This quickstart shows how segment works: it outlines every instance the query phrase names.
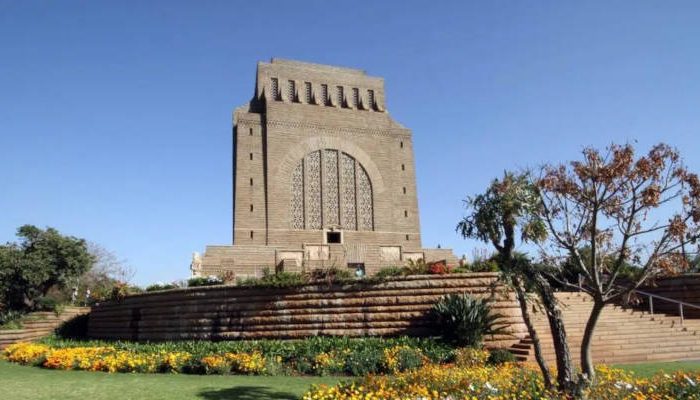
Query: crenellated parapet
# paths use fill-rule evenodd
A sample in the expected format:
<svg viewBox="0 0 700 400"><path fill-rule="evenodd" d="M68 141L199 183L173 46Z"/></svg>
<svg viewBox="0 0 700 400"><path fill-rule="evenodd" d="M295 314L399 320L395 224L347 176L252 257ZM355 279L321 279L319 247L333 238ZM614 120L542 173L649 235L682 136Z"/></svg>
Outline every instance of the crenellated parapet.
<svg viewBox="0 0 700 400"><path fill-rule="evenodd" d="M258 63L256 91L256 97L257 101L292 103L366 111L385 112L384 91L384 82L382 78L369 76L361 70L279 59L272 59L271 63L263 62Z"/></svg>

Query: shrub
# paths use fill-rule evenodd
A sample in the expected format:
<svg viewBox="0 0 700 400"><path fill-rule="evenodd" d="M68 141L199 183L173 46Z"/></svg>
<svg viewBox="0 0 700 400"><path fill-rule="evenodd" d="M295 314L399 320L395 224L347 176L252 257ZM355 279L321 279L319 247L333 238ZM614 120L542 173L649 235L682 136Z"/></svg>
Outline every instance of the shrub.
<svg viewBox="0 0 700 400"><path fill-rule="evenodd" d="M190 278L187 282L187 287L198 287L205 286L220 285L224 283L223 279L216 276L208 276L206 277L196 277Z"/></svg>
<svg viewBox="0 0 700 400"><path fill-rule="evenodd" d="M33 307L35 311L42 311L55 312L59 311L59 306L58 302L54 299L49 297L41 297L36 299Z"/></svg>
<svg viewBox="0 0 700 400"><path fill-rule="evenodd" d="M121 282L117 282L113 287L110 294L110 300L120 302L129 294L129 288L127 284Z"/></svg>
<svg viewBox="0 0 700 400"><path fill-rule="evenodd" d="M266 365L265 358L260 351L255 351L251 353L228 353L225 357L232 365L232 371L245 374L262 374L266 372Z"/></svg>
<svg viewBox="0 0 700 400"><path fill-rule="evenodd" d="M495 258L490 258L483 260L476 260L469 265L469 269L473 272L496 272L500 271L499 264Z"/></svg>
<svg viewBox="0 0 700 400"><path fill-rule="evenodd" d="M495 349L491 349L489 354L487 362L492 365L498 365L511 362L515 362L517 361L513 353L512 353L506 349L499 348Z"/></svg>
<svg viewBox="0 0 700 400"><path fill-rule="evenodd" d="M405 269L405 275L420 275L429 273L429 267L422 258L415 261L410 259Z"/></svg>
<svg viewBox="0 0 700 400"><path fill-rule="evenodd" d="M0 330L18 329L22 329L22 318L24 315L24 311L14 310L6 310L0 313Z"/></svg>
<svg viewBox="0 0 700 400"><path fill-rule="evenodd" d="M431 274L441 275L449 273L451 271L447 265L442 261L438 262L432 263L428 266L428 272Z"/></svg>
<svg viewBox="0 0 700 400"><path fill-rule="evenodd" d="M261 287L282 288L300 286L309 283L309 279L308 275L290 272L283 272L271 273L269 269L263 269L263 276L259 278L247 278L238 280L238 286L251 287Z"/></svg>
<svg viewBox="0 0 700 400"><path fill-rule="evenodd" d="M343 269L335 267L328 268L323 268L315 269L311 271L311 281L319 282L334 283L345 282L349 281L354 280L354 275L347 269Z"/></svg>
<svg viewBox="0 0 700 400"><path fill-rule="evenodd" d="M439 332L444 339L462 346L480 347L485 335L499 334L504 332L506 325L497 323L503 315L492 313L488 302L483 300L472 297L465 293L460 294L450 294L443 297L435 304L432 310L437 319Z"/></svg>
<svg viewBox="0 0 700 400"><path fill-rule="evenodd" d="M403 276L407 270L403 267L395 266L389 266L391 267L386 267L379 270L375 275L375 277L380 278L394 277L399 276Z"/></svg>
<svg viewBox="0 0 700 400"><path fill-rule="evenodd" d="M403 345L390 348L384 349L384 364L387 372L395 373L420 367L423 363L424 357L420 349L413 348Z"/></svg>
<svg viewBox="0 0 700 400"><path fill-rule="evenodd" d="M157 283L147 286L145 289L146 292L159 291L166 290L170 290L179 288L178 284L173 283L165 284L167 283L157 282Z"/></svg>
<svg viewBox="0 0 700 400"><path fill-rule="evenodd" d="M333 351L334 352L321 352L314 357L313 367L312 367L316 374L322 376L338 374L342 373L344 371L346 354L344 354Z"/></svg>
<svg viewBox="0 0 700 400"><path fill-rule="evenodd" d="M372 349L363 349L358 351L354 351L347 356L345 369L348 374L356 376L362 376L370 374L375 374L381 371L383 362L382 352L373 351Z"/></svg>
<svg viewBox="0 0 700 400"><path fill-rule="evenodd" d="M467 347L455 350L455 364L460 367L463 367L467 368L472 367L478 367L483 366L487 363L490 353L486 350L478 348L473 348Z"/></svg>
<svg viewBox="0 0 700 400"><path fill-rule="evenodd" d="M204 368L205 374L228 374L231 370L231 366L229 362L225 356L212 355L201 358L201 363Z"/></svg>

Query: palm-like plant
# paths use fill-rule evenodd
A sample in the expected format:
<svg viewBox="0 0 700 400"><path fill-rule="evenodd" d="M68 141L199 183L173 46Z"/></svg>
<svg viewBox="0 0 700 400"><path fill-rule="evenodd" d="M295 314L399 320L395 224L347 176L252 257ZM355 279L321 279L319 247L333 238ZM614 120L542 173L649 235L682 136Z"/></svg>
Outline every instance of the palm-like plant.
<svg viewBox="0 0 700 400"><path fill-rule="evenodd" d="M504 334L508 325L498 322L504 315L491 312L491 308L489 302L481 299L475 298L466 293L450 294L443 297L434 305L432 310L437 320L440 333L444 339L461 346L477 347L481 346L486 335Z"/></svg>

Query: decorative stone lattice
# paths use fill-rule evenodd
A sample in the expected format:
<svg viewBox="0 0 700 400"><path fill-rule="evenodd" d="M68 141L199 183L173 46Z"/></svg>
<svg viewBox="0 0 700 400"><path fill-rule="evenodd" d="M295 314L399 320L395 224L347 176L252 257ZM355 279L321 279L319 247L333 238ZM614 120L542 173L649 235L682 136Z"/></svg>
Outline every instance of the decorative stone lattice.
<svg viewBox="0 0 700 400"><path fill-rule="evenodd" d="M323 162L323 202L324 206L323 213L323 221L324 225L339 225L339 218L338 167L338 151L326 149L323 152L324 157Z"/></svg>
<svg viewBox="0 0 700 400"><path fill-rule="evenodd" d="M333 225L339 225L346 230L373 230L373 203L371 182L365 169L352 156L334 149L325 149L307 154L292 171L291 187L290 224L292 229L310 229L317 230Z"/></svg>
<svg viewBox="0 0 700 400"><path fill-rule="evenodd" d="M372 187L368 175L362 166L357 163L357 188L358 226L358 230L373 230L373 210Z"/></svg>
<svg viewBox="0 0 700 400"><path fill-rule="evenodd" d="M291 225L292 229L304 229L304 203L303 172L303 162L300 162L293 171L291 183Z"/></svg>
<svg viewBox="0 0 700 400"><path fill-rule="evenodd" d="M342 199L342 217L341 224L345 229L352 230L357 230L356 199L355 168L355 160L345 153L341 153L341 175Z"/></svg>
<svg viewBox="0 0 700 400"><path fill-rule="evenodd" d="M308 154L305 158L305 190L307 197L305 202L306 210L306 225L307 229L322 229L321 202L321 168L320 164L321 160L319 150Z"/></svg>

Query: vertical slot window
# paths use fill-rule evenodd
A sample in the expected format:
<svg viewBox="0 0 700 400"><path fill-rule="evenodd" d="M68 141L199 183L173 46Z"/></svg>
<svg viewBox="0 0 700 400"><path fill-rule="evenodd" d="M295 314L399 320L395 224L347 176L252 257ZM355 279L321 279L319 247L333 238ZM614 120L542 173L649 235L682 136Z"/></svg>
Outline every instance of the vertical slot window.
<svg viewBox="0 0 700 400"><path fill-rule="evenodd" d="M280 96L279 89L279 83L278 78L271 78L271 86L272 98L275 100L279 100Z"/></svg>
<svg viewBox="0 0 700 400"><path fill-rule="evenodd" d="M368 90L368 104L366 108L370 110L374 110L375 108L375 95L374 90L370 90L372 89Z"/></svg>
<svg viewBox="0 0 700 400"><path fill-rule="evenodd" d="M305 103L308 104L312 104L312 86L311 82L305 82Z"/></svg>
<svg viewBox="0 0 700 400"><path fill-rule="evenodd" d="M352 98L353 106L355 109L359 109L360 105L359 98L359 89L357 88L353 88L352 91Z"/></svg>
<svg viewBox="0 0 700 400"><path fill-rule="evenodd" d="M321 92L322 104L324 105L328 105L329 103L329 98L328 85L326 84L322 84L321 88Z"/></svg>
<svg viewBox="0 0 700 400"><path fill-rule="evenodd" d="M288 84L288 90L287 97L290 102L296 102L295 91L296 93L296 88L295 81L289 79Z"/></svg>
<svg viewBox="0 0 700 400"><path fill-rule="evenodd" d="M341 86L337 86L336 91L337 97L337 101L338 107L343 108L345 104L344 103L344 88Z"/></svg>

